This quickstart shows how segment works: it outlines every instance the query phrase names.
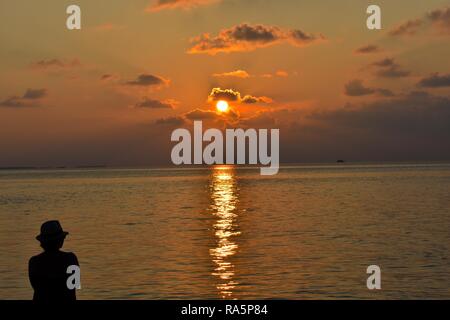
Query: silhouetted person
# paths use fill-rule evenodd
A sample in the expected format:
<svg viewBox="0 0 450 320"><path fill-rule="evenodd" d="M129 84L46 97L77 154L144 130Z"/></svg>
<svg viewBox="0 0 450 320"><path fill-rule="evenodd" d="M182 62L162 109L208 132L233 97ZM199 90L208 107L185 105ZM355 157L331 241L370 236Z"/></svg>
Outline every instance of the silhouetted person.
<svg viewBox="0 0 450 320"><path fill-rule="evenodd" d="M36 238L40 243L44 251L40 254L33 257L29 260L29 276L30 282L34 290L33 300L40 301L71 301L76 300L76 289L70 290L67 286L67 280L70 275L66 273L69 265L79 265L77 258L74 253L60 251L64 243L65 237L69 234L63 230L58 220L44 222L41 227L41 232Z"/></svg>

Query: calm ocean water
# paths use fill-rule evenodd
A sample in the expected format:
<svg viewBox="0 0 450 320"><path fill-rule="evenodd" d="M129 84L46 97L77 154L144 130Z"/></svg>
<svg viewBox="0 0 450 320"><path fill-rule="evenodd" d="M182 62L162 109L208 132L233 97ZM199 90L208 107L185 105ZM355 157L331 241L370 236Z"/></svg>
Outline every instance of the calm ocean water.
<svg viewBox="0 0 450 320"><path fill-rule="evenodd" d="M262 298L291 299L368 298L450 298L450 165L344 165L283 167L277 176L262 177L256 169L215 167L210 169L158 169L14 170L0 171L0 299L29 299L32 295L27 276L28 258L41 251L35 238L42 221L57 218L70 233L63 249L77 253L81 266L83 289L77 292L80 299L173 299L206 298L257 299ZM366 267L373 264L380 265L382 272L382 291L369 291L366 286Z"/></svg>

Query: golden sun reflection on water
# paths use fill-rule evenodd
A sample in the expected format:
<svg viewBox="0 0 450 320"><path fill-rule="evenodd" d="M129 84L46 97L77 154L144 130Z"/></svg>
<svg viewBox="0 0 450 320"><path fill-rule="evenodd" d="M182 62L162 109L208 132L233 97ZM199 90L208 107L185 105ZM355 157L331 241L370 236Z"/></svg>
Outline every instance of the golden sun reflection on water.
<svg viewBox="0 0 450 320"><path fill-rule="evenodd" d="M213 227L216 241L216 246L210 250L210 254L215 267L213 275L220 279L216 285L220 297L226 299L232 299L234 290L239 283L234 280L235 274L235 267L231 261L231 257L236 254L238 247L237 243L233 239L240 234L236 220L238 216L237 211L238 198L235 174L233 167L224 167L220 166L213 169L210 185L211 198L212 202L211 207L212 214L216 217Z"/></svg>

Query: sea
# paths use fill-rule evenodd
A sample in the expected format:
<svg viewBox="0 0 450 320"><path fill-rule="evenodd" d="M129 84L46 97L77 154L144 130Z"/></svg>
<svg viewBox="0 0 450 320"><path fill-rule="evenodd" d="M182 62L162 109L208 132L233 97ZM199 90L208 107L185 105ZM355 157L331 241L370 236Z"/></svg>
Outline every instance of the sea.
<svg viewBox="0 0 450 320"><path fill-rule="evenodd" d="M258 168L229 166L157 168L137 168L29 169L0 170L0 299L32 299L32 290L28 278L28 259L42 251L36 238L43 221L58 219L68 233L63 249L77 254L81 270L81 288L77 293L78 299L450 299L450 163L409 163L359 164L342 164L283 165L277 175L261 176ZM381 289L368 290L368 267L374 265L380 268Z"/></svg>

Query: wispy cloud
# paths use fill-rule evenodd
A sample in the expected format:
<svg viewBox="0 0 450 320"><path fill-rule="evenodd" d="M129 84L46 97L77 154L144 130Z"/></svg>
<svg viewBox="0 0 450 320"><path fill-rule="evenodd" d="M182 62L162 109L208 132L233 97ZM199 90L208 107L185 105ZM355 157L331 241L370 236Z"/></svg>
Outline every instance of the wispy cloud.
<svg viewBox="0 0 450 320"><path fill-rule="evenodd" d="M360 47L354 50L354 54L368 54L377 53L381 51L380 47L375 45L366 45L361 47Z"/></svg>
<svg viewBox="0 0 450 320"><path fill-rule="evenodd" d="M450 7L448 6L446 7L440 8L433 10L418 18L408 20L399 24L391 29L388 33L391 36L412 36L417 34L421 28L425 30L430 27L430 25L441 33L446 35L450 34Z"/></svg>
<svg viewBox="0 0 450 320"><path fill-rule="evenodd" d="M235 71L220 73L213 74L214 77L228 77L245 78L249 78L250 76L250 75L247 71L241 70L237 70Z"/></svg>
<svg viewBox="0 0 450 320"><path fill-rule="evenodd" d="M36 61L31 63L31 67L35 69L49 70L52 69L60 69L71 68L81 66L81 62L77 59L68 60L64 60L56 58L52 58L54 59L44 59Z"/></svg>
<svg viewBox="0 0 450 320"><path fill-rule="evenodd" d="M120 79L119 75L111 74L107 73L109 74L104 74L100 76L100 80L105 81L111 81Z"/></svg>
<svg viewBox="0 0 450 320"><path fill-rule="evenodd" d="M423 23L422 19L416 19L412 20L409 20L398 25L393 28L389 31L389 36L394 36L415 35L420 27L421 27Z"/></svg>
<svg viewBox="0 0 450 320"><path fill-rule="evenodd" d="M279 77L288 77L289 75L290 74L286 71L282 70L279 70L275 72L275 75Z"/></svg>
<svg viewBox="0 0 450 320"><path fill-rule="evenodd" d="M248 72L244 70L238 70L234 71L221 73L217 73L213 74L214 77L223 78L228 77L232 77L245 79L253 77L270 78L276 77L285 78L290 76L289 72L284 70L278 70L273 73L267 73L260 75L251 74Z"/></svg>
<svg viewBox="0 0 450 320"><path fill-rule="evenodd" d="M201 6L208 5L222 1L220 0L155 0L144 10L147 12L155 12L163 10L186 9L190 9Z"/></svg>
<svg viewBox="0 0 450 320"><path fill-rule="evenodd" d="M278 70L273 73L266 73L261 75L262 78L275 78L273 77L285 78L290 76L289 72L284 70ZM294 74L296 74L296 72L290 74Z"/></svg>

